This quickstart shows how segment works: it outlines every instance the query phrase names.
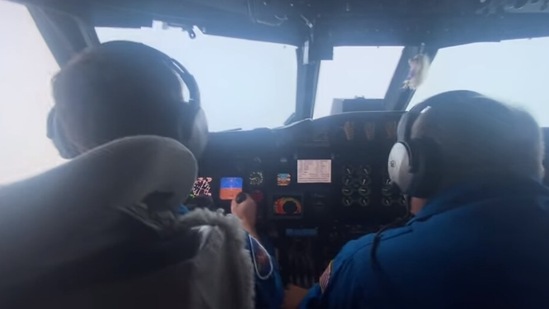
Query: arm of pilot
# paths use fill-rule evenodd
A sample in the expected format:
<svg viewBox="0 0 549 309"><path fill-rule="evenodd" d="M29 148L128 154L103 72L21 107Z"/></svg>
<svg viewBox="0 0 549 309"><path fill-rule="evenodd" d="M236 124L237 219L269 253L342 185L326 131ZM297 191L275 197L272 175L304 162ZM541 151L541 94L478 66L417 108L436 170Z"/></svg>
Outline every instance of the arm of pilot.
<svg viewBox="0 0 549 309"><path fill-rule="evenodd" d="M86 230L91 231L100 220L113 220L111 215L114 208L141 202L148 195L155 192L163 192L172 194L166 203L177 205L183 200L190 190L197 173L197 164L191 152L177 141L158 137L142 136L121 139L96 148L58 167L28 179L5 186L0 188L0 248L4 249L0 257L0 274L4 280L10 274L31 273L33 267L38 268L41 263L45 263L45 253L54 254L56 250L66 249L67 242L75 243L87 241L78 231Z"/></svg>
<svg viewBox="0 0 549 309"><path fill-rule="evenodd" d="M273 255L273 248L268 239L259 237L256 229L257 217L257 204L247 193L241 193L231 202L231 212L240 219L242 227L253 239L249 239L248 248L250 251L256 277L255 276L256 308L280 308L284 298L284 289L278 267ZM255 242L262 244L258 247Z"/></svg>
<svg viewBox="0 0 549 309"><path fill-rule="evenodd" d="M256 229L257 217L257 204L247 193L241 192L232 200L231 205L231 213L240 219L241 224L243 229L249 234L257 240L261 242L261 240L258 234Z"/></svg>

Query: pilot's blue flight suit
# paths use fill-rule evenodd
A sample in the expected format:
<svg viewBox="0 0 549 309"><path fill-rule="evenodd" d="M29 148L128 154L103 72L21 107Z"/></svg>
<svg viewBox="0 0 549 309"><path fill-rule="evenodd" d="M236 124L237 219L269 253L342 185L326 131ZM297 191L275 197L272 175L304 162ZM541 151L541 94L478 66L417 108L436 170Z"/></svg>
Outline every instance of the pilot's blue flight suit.
<svg viewBox="0 0 549 309"><path fill-rule="evenodd" d="M274 248L269 241L264 238L261 241L262 245L247 233L246 234L246 248L250 251L254 268L255 286L255 307L258 309L280 309L284 299L284 287L282 281L274 255Z"/></svg>
<svg viewBox="0 0 549 309"><path fill-rule="evenodd" d="M258 241L245 232L245 239L246 249L250 252L254 269L255 289L255 307L258 309L277 309L281 308L284 298L284 289L282 281L274 255L273 248L270 243L266 239L262 239L263 245ZM180 206L178 212L182 216L190 211L184 206Z"/></svg>
<svg viewBox="0 0 549 309"><path fill-rule="evenodd" d="M345 246L322 275L320 283L311 290L301 304L302 308L549 308L549 190L538 183L530 180L478 181L474 184L458 186L436 195L417 215L404 226L380 233L378 239L371 234L350 242Z"/></svg>

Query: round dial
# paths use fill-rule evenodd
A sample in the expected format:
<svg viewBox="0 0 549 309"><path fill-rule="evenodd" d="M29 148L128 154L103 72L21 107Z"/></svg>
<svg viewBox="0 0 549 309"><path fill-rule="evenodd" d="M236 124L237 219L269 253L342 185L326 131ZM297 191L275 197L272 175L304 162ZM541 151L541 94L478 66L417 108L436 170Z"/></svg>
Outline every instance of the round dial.
<svg viewBox="0 0 549 309"><path fill-rule="evenodd" d="M259 186L263 184L264 179L263 174L263 172L259 171L252 171L249 176L249 181L250 185L255 186Z"/></svg>
<svg viewBox="0 0 549 309"><path fill-rule="evenodd" d="M289 214L294 214L298 213L298 209L297 205L294 201L288 200L290 201L286 201L282 206L284 213Z"/></svg>
<svg viewBox="0 0 549 309"><path fill-rule="evenodd" d="M210 177L198 177L195 182L192 189L192 197L207 196L211 196L211 186L212 178Z"/></svg>
<svg viewBox="0 0 549 309"><path fill-rule="evenodd" d="M282 197L277 199L274 203L274 210L275 214L280 215L301 215L302 211L302 207L301 202L296 199L292 197Z"/></svg>

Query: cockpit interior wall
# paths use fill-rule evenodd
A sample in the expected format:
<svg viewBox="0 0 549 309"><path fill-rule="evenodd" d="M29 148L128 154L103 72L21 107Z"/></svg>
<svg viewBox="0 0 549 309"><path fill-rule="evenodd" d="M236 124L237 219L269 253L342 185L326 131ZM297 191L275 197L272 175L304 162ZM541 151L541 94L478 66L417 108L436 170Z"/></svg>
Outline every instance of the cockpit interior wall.
<svg viewBox="0 0 549 309"><path fill-rule="evenodd" d="M407 213L404 198L390 183L387 172L387 159L389 151L396 139L397 125L402 112L352 112L314 120L307 120L279 129L260 129L249 131L212 133L209 145L199 165L199 176L188 202L189 207L221 207L228 211L231 199L242 190L251 194L259 206L261 233L274 243L283 278L288 283L294 283L305 287L310 286L317 280L323 270L345 242L377 229L381 226L392 222Z"/></svg>

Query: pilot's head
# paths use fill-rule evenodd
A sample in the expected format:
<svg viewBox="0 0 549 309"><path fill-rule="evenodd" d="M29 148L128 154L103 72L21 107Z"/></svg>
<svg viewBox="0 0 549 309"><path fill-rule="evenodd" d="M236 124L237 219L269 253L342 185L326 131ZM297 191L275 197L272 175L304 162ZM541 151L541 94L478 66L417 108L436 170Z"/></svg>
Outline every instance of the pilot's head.
<svg viewBox="0 0 549 309"><path fill-rule="evenodd" d="M84 50L61 69L52 82L55 106L50 115L48 123L48 134L64 158L72 158L95 147L119 138L138 135L154 135L172 138L182 142L198 157L206 145L207 133L207 123L200 106L199 92L193 77L179 63L157 50L142 44L125 41L114 41ZM183 89L185 83L190 93L190 98L184 100Z"/></svg>
<svg viewBox="0 0 549 309"><path fill-rule="evenodd" d="M528 178L541 181L543 174L543 145L541 131L537 123L529 113L471 91L451 91L434 96L417 105L400 120L398 131L398 141L391 151L389 162L389 170L391 178L407 195L417 198L413 202L418 203L418 198L427 199L435 194L454 185L475 181L495 181Z"/></svg>

